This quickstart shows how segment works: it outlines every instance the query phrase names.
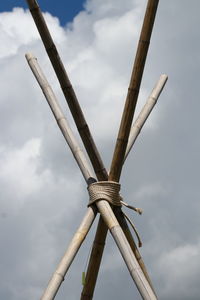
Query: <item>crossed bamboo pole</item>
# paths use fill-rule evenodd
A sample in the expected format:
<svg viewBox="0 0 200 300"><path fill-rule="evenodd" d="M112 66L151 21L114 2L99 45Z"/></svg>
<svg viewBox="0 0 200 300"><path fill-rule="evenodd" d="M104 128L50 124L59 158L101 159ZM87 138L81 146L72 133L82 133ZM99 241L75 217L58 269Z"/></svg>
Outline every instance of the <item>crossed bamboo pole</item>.
<svg viewBox="0 0 200 300"><path fill-rule="evenodd" d="M68 123L61 109L54 93L34 56L30 54L26 54L26 58L32 71L38 82L44 94L64 137L68 144L75 158L87 183L89 177L94 177L90 168L90 166L87 162L81 149L78 144ZM40 299L54 299L55 296L74 258L86 236L93 222L97 212L94 205L93 207L89 207L83 220L72 240L68 248L59 265L54 273L42 298ZM167 75L161 75L149 98L131 129L129 146L127 148L127 153L129 152L148 116L153 107L154 107L167 79ZM141 259L138 261L143 264L139 251L136 257ZM145 268L144 263L143 268Z"/></svg>
<svg viewBox="0 0 200 300"><path fill-rule="evenodd" d="M87 151L97 176L99 180L105 180L106 172L97 150L95 146L87 125L85 121L81 110L70 82L65 71L56 49L43 18L36 1L27 1L45 46L57 75L66 98L69 100L68 103L85 146L86 150L91 149L93 151ZM141 294L144 299L149 299L148 297L154 296L152 291L147 282L145 282L145 278L139 267L139 272L132 270L132 266L137 265L137 261L132 253L131 249L109 205L106 201L101 200L97 204L98 209L103 216L104 220L105 221L117 243L124 258L131 274L136 283ZM116 161L118 162L118 157L122 157L125 153L123 149L125 144L127 144L126 137L126 133L122 142L118 139L111 168L111 173L110 177L112 180L119 181L122 165L120 161L116 169L115 167ZM129 87L128 100L131 96L135 101L128 101L128 111L132 106L133 112L134 110L139 89L138 82L140 86L141 78L140 78L135 87ZM127 120L126 116L121 123L121 132L131 124L133 115L129 115ZM156 10L158 1L149 1L149 3L147 11L153 8L151 16L154 20ZM144 67L145 57L148 47L148 39L145 42L145 46L140 49L145 49L144 54L139 57L144 59L143 65ZM153 25L152 18L149 19L151 29ZM127 258L131 258L131 261L127 262ZM140 41L141 46L145 41ZM151 30L148 32L148 26L147 33L151 34ZM132 83L134 83L134 78L132 77ZM136 76L137 79L142 76ZM129 127L128 134L129 135L130 128ZM125 127L123 127L125 123ZM122 160L123 162L124 156Z"/></svg>

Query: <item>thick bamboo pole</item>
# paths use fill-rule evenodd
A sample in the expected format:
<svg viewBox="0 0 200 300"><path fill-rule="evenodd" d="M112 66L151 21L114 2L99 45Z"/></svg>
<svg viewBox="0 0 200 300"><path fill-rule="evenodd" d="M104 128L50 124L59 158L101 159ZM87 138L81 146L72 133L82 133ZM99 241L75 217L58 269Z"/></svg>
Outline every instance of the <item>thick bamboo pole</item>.
<svg viewBox="0 0 200 300"><path fill-rule="evenodd" d="M136 120L131 128L130 135L128 140L127 149L125 155L124 161L125 161L140 132L146 121L152 110L157 102L158 99L167 81L168 77L167 75L163 74L162 74L157 82L145 104Z"/></svg>
<svg viewBox="0 0 200 300"><path fill-rule="evenodd" d="M106 224L104 222L102 217L100 216L99 220L98 225L93 243L87 270L86 274L85 281L81 295L81 299L88 300L92 299L98 275L98 273L100 266L105 245L106 235L107 237L108 228Z"/></svg>
<svg viewBox="0 0 200 300"><path fill-rule="evenodd" d="M115 148L109 176L109 180L115 181L119 181L126 150L131 126L132 121L135 109L143 73L145 63L150 41L151 34L157 9L158 4L159 0L149 0L147 6L141 33L137 50L129 87L124 110L121 123L119 132L118 137ZM95 277L92 281L92 274L86 274L86 285L84 286L81 297L81 300L87 300L92 299L96 281ZM95 247L97 254L98 260L96 261L91 258L88 270L96 270L93 272L93 276L97 276L100 265L97 263L102 260L99 257L103 254L103 250L102 246L97 252L97 247ZM129 230L124 229L127 238L130 239ZM132 250L134 251L134 243L130 240L129 243L133 248ZM145 268L143 273L147 274L147 278L150 279ZM93 284L87 284L91 279ZM98 236L101 234L97 231L96 236ZM100 230L103 226L103 224L101 228L99 225L98 230ZM105 233L105 239L106 237L106 231L101 230ZM149 281L150 285L152 283Z"/></svg>
<svg viewBox="0 0 200 300"><path fill-rule="evenodd" d="M67 102L76 124L78 130L91 161L96 174L99 180L107 180L106 171L93 139L76 96L76 95L72 86L60 57L49 31L41 11L38 4L36 0L26 0L33 18L38 30L42 40L47 53L54 69Z"/></svg>
<svg viewBox="0 0 200 300"><path fill-rule="evenodd" d="M132 122L137 101L141 82L146 59L150 41L152 31L156 13L159 0L148 0L146 11L141 32L138 46L132 73L129 87L124 109L121 122L117 140L115 147L109 175L109 180L119 182L120 177L127 145Z"/></svg>
<svg viewBox="0 0 200 300"><path fill-rule="evenodd" d="M76 234L63 258L56 271L53 275L41 299L44 300L54 299L55 296L60 286L69 267L77 252L89 229L94 219L94 214L90 208L85 218ZM75 150L80 149L73 136L73 133L65 126L68 126L66 122L62 123L58 121L65 119L61 109L58 104L54 94L44 75L39 66L36 59L30 54L25 56L26 57L33 72L37 80L40 85L54 115L58 123L63 125L60 128L69 145L72 152L77 151ZM124 249L123 241L121 241L120 234L119 225L117 222L116 225L118 229L116 229L109 227L113 236L118 244L119 244L119 248L126 262L128 258L126 245ZM99 201L98 203L100 211L104 214L105 210L108 210L107 214L112 216L113 220L117 221L108 203L107 206L110 208L106 208L106 202ZM83 154L80 150L77 152L82 154L75 157L79 166L79 167L84 166L87 162ZM131 274L135 281L137 277L137 272ZM130 271L133 266L127 262L127 265ZM104 215L104 217L109 225L109 219ZM141 288L141 282L137 288ZM139 291L143 294L146 293L143 291ZM83 174L88 174L83 171L82 171ZM87 166L85 169L89 169ZM149 289L148 285L146 289ZM89 176L91 177L90 171ZM141 269L140 272L143 274ZM88 181L86 176L86 181ZM133 264L136 262L131 262Z"/></svg>

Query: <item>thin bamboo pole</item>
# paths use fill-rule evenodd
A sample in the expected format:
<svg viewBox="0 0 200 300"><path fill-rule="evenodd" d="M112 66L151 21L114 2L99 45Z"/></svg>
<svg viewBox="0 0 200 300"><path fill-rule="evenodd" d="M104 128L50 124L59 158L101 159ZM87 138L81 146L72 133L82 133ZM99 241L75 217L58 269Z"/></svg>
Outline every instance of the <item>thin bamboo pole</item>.
<svg viewBox="0 0 200 300"><path fill-rule="evenodd" d="M88 163L82 150L79 146L67 121L65 117L54 93L46 78L39 65L36 58L31 54L29 53L25 55L28 63L35 77L39 84L50 107L54 116L63 135L71 150L87 184L96 181L95 177ZM47 287L42 295L41 300L45 300L54 299L61 284L69 268L92 225L97 213L96 206L93 206L88 208L84 218L68 247L64 255L52 277L49 282Z"/></svg>
<svg viewBox="0 0 200 300"><path fill-rule="evenodd" d="M36 0L26 0L35 23L42 40L47 53L51 62L60 84L62 90L69 107L72 114L78 130L84 144L86 150L89 156L98 179L99 180L107 180L106 171L100 156L93 139L76 96L73 88L63 64L52 38L38 4Z"/></svg>
<svg viewBox="0 0 200 300"><path fill-rule="evenodd" d="M92 180L95 176L82 150L76 140L67 120L66 119L63 113L56 97L53 91L42 70L37 61L37 58L32 55L31 53L27 53L25 56L30 67L37 81L41 88L54 116L61 131L80 169L87 184L88 180ZM96 179L93 180L96 181Z"/></svg>
<svg viewBox="0 0 200 300"><path fill-rule="evenodd" d="M93 214L92 217L90 211L89 218L88 215L83 222L84 226L84 230L79 229L71 243L59 266L51 279L48 286L43 295L42 300L53 299L54 298L65 275L70 265L78 250L80 246L94 219ZM143 277L141 280L141 277L137 283L138 272L132 272L132 266L136 263L130 260L127 248L122 239L124 237L124 233L120 238L122 230L117 227L120 227L109 205L104 201L99 201L98 206L99 210L104 214L103 217L106 221L108 226L110 224L109 228L113 236L118 244L120 250L125 260L130 271L131 275L136 282L136 284L141 290L142 284L146 285L146 282L142 283L145 277L144 276L141 269L140 271ZM25 55L33 72L42 89L45 96L48 102L57 121L62 120L64 117L53 92L39 66L36 60L31 54ZM72 152L79 148L74 139L73 135L70 131L70 134L64 135L66 139L70 146ZM76 159L80 168L86 163L86 159L84 159L84 155L81 151L81 155L76 156ZM115 229L109 222L108 216L110 216L110 214L115 222ZM61 130L65 129L64 132L68 131L64 128L67 124L66 122L62 123L58 122L64 126L59 126ZM142 295L146 295L146 291L140 291ZM107 217L104 212L107 209ZM74 140L75 141L76 148L73 144ZM83 157L83 160L80 164L79 162ZM80 231L82 238L76 238L80 236L80 235ZM88 224L88 218L91 220ZM147 284L147 290L150 290ZM77 152L80 153L80 150ZM83 170L83 174L85 174Z"/></svg>
<svg viewBox="0 0 200 300"><path fill-rule="evenodd" d="M86 213L80 225L73 238L68 247L68 248L59 264L52 276L41 298L41 300L47 300L54 299L60 287L60 286L64 280L66 274L78 251L84 240L86 236L89 231L94 220L97 212L95 206L88 208Z"/></svg>
<svg viewBox="0 0 200 300"><path fill-rule="evenodd" d="M130 274L136 285L140 294L144 300L153 300L157 299L157 298L154 292L146 278L133 252L128 241L115 216L108 202L103 200L101 200L96 203L98 209L102 216L104 221L107 225L117 245L124 260L126 264Z"/></svg>
<svg viewBox="0 0 200 300"><path fill-rule="evenodd" d="M163 74L162 74L157 82L150 95L146 103L142 109L139 115L131 128L130 134L125 155L124 161L125 161L137 138L142 128L151 112L157 102L158 99L167 81L168 77L167 75Z"/></svg>
<svg viewBox="0 0 200 300"><path fill-rule="evenodd" d="M127 145L132 122L137 101L141 82L146 59L150 41L152 31L156 13L159 0L148 0L146 11L142 28L139 41L132 73L129 87L124 109L121 122L119 131L118 136L115 147L109 175L109 180L119 182L120 177Z"/></svg>

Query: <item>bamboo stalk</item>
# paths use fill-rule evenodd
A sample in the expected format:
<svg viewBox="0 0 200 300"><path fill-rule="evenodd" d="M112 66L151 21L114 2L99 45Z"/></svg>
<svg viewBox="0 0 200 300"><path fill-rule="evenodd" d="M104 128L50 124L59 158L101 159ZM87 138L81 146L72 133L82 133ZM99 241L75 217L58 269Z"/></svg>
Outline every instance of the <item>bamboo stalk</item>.
<svg viewBox="0 0 200 300"><path fill-rule="evenodd" d="M124 260L126 264L130 274L136 285L140 294L144 300L154 300L158 298L156 296L145 276L132 250L129 243L114 214L108 202L103 200L96 202L97 207L110 231L117 245Z"/></svg>
<svg viewBox="0 0 200 300"><path fill-rule="evenodd" d="M124 216L123 217L123 218L121 217L123 214L122 210L117 207L116 207L114 211L115 211L115 215L127 239L134 254L145 276L148 282L152 289L156 296L156 294L152 282L150 278L143 260L135 242L133 238L128 225Z"/></svg>
<svg viewBox="0 0 200 300"><path fill-rule="evenodd" d="M108 228L104 221L102 217L100 216L96 232L94 241L93 242L92 250L91 252L87 270L85 280L85 284L83 285L83 289L81 295L81 300L89 300L93 298L93 295L97 279L100 266L104 249L105 245L106 235L107 237Z"/></svg>
<svg viewBox="0 0 200 300"><path fill-rule="evenodd" d="M95 181L93 173L86 159L82 150L79 146L67 121L60 107L56 97L53 91L40 67L37 61L36 57L29 53L25 55L28 63L32 71L42 90L63 135L70 148L81 171L84 177L87 184L93 181ZM95 206L88 208L85 216L82 222L69 245L69 246L57 268L49 282L47 287L44 292L40 300L47 300L54 299L61 284L71 264L75 257L87 234L95 218L97 211Z"/></svg>
<svg viewBox="0 0 200 300"><path fill-rule="evenodd" d="M56 97L42 70L37 61L37 58L32 55L31 53L27 53L25 56L30 67L36 79L39 84L48 103L54 116L61 131L73 155L83 175L83 176L87 183L89 179L95 177L88 162L85 157L84 153L77 142L69 125L63 113Z"/></svg>
<svg viewBox="0 0 200 300"><path fill-rule="evenodd" d="M36 0L26 0L35 23L42 40L47 53L51 62L60 84L62 90L69 107L72 114L78 130L91 161L96 174L99 180L107 180L106 171L100 156L93 139L76 96L73 88L63 64L52 38L38 4Z"/></svg>
<svg viewBox="0 0 200 300"><path fill-rule="evenodd" d="M168 78L168 76L164 74L162 74L157 82L145 104L139 115L131 128L130 134L125 155L124 161L125 161L137 138L139 134L147 119L155 105L165 85Z"/></svg>
<svg viewBox="0 0 200 300"><path fill-rule="evenodd" d="M147 6L143 24L139 42L134 65L132 74L125 105L124 111L116 144L115 148L109 176L109 180L119 181L123 163L128 141L129 134L134 113L137 100L145 63L149 45L152 30L158 4L158 0L149 0ZM94 288L94 285L91 290L91 286L85 286L82 293L81 300L92 299ZM96 264L96 269L95 273L97 277L99 267L95 261L91 261L88 266ZM90 274L86 278L86 283L89 282ZM98 231L95 235L100 235ZM102 227L98 227L100 231ZM94 266L90 269L94 270ZM130 240L129 243L133 245ZM127 233L127 239L129 236ZM96 280L94 280L95 285Z"/></svg>
<svg viewBox="0 0 200 300"><path fill-rule="evenodd" d="M141 82L146 59L150 41L152 31L156 13L159 0L148 0L146 11L142 28L139 41L132 73L129 87L124 109L122 117L119 131L118 136L115 147L109 175L109 180L119 182L120 177L127 145L132 122L137 101Z"/></svg>
<svg viewBox="0 0 200 300"><path fill-rule="evenodd" d="M79 249L83 242L86 236L89 231L92 224L95 218L97 211L95 207L95 206L88 208L84 218L74 236L68 247L68 248L58 266L52 277L49 282L47 287L44 292L41 298L41 300L47 300L54 299L59 289L61 284L64 280L66 274Z"/></svg>
<svg viewBox="0 0 200 300"><path fill-rule="evenodd" d="M88 181L87 174L91 179L92 174L87 164L84 154L80 149L67 123L68 122L59 122L62 120L66 121L59 105L55 96L36 59L32 54L26 54L26 58L45 96L56 119L65 138L69 145L71 150L75 157L78 164L84 175L87 183ZM92 223L96 215L89 208L85 218L73 239L61 262L52 277L41 299L46 300L54 299L55 296L63 280L65 275L75 256L86 235L89 230ZM106 203L100 204L101 210L103 209ZM115 217L110 207L111 213L115 219ZM97 242L99 245L99 239L101 239L100 235ZM101 256L99 256L99 257L101 261ZM113 235L116 236L116 233ZM109 222L109 220L106 221Z"/></svg>

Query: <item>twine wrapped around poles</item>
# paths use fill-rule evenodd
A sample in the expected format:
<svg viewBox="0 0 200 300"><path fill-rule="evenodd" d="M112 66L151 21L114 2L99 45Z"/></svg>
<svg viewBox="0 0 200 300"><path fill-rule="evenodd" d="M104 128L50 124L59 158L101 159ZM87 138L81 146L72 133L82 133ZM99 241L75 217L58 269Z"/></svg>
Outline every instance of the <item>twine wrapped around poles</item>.
<svg viewBox="0 0 200 300"><path fill-rule="evenodd" d="M124 202L122 197L120 194L120 184L112 181L101 181L93 183L92 184L88 186L89 198L89 202L88 206L90 206L99 201L102 199L107 201L108 202L113 206L121 207L123 205L131 209L140 214L142 214L142 210L139 208L134 207ZM125 217L128 221L135 233L137 237L139 247L142 247L142 243L139 235L137 231L135 226L128 216L123 212L122 212Z"/></svg>
<svg viewBox="0 0 200 300"><path fill-rule="evenodd" d="M89 186L88 185L89 201L89 206L90 206L101 199L103 199L107 201L112 205L122 207L121 200L122 199L119 193L120 191L120 184L115 182L109 181L100 181L95 183L94 183Z"/></svg>

